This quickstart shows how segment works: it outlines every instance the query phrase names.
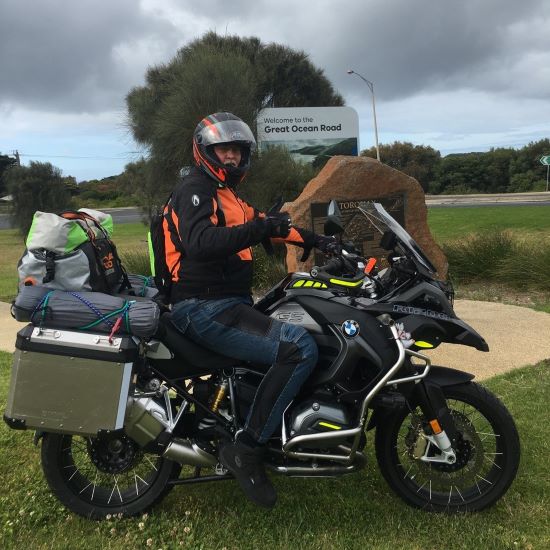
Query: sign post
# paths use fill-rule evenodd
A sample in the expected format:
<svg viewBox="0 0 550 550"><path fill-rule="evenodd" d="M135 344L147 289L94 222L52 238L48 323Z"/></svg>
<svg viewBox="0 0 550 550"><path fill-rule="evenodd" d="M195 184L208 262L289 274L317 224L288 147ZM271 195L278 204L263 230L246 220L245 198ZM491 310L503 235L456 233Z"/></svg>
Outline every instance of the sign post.
<svg viewBox="0 0 550 550"><path fill-rule="evenodd" d="M550 163L550 155L545 155L547 156L542 156L540 159L541 164L546 165L547 167L547 173L546 190L548 193L549 189L549 183Z"/></svg>

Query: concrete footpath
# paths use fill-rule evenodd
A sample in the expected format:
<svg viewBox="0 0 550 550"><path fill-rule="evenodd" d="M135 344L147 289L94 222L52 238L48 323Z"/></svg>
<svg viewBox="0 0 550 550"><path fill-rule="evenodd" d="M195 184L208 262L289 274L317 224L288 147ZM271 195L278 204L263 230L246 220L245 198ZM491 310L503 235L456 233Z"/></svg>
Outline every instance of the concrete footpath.
<svg viewBox="0 0 550 550"><path fill-rule="evenodd" d="M462 300L457 300L454 305L457 315L481 334L489 344L490 351L485 353L466 346L443 344L437 349L427 352L433 363L470 372L480 379L503 373L515 368L536 363L545 359L550 359L550 314L535 311L528 308L497 303ZM14 352L16 332L26 325L16 321L11 317L9 304L0 302L0 351Z"/></svg>

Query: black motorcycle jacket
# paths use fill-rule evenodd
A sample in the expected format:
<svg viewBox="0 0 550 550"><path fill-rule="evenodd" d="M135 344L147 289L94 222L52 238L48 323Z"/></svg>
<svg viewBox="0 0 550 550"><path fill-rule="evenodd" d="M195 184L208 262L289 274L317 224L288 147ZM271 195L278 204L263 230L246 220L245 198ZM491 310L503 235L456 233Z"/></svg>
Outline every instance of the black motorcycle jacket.
<svg viewBox="0 0 550 550"><path fill-rule="evenodd" d="M253 256L251 247L260 243L266 238L268 227L263 213L250 206L231 187L220 187L218 183L197 168L192 168L190 173L177 185L165 210L165 242L166 260L172 275L172 286L170 302L174 304L189 297L205 298L232 295L246 295L251 293L253 269ZM273 239L294 244L308 249L314 245L315 233L303 229L293 228L285 239Z"/></svg>

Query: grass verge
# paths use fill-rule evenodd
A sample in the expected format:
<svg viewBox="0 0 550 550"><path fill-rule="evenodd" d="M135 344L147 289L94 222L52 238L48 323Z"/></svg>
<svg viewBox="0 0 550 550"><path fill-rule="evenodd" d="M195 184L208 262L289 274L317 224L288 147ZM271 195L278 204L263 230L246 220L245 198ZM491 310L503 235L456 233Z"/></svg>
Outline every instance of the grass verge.
<svg viewBox="0 0 550 550"><path fill-rule="evenodd" d="M550 206L544 205L533 205L531 206L499 206L491 207L487 206L473 207L439 208L428 208L428 222L431 232L439 243L455 239L471 233L481 233L508 230L515 234L528 235L550 240Z"/></svg>
<svg viewBox="0 0 550 550"><path fill-rule="evenodd" d="M480 513L455 516L434 515L410 508L390 493L376 466L371 451L367 468L361 472L335 480L293 479L275 477L274 482L279 493L279 505L270 513L257 508L245 500L233 481L178 487L150 515L132 519L113 519L100 523L84 520L67 512L49 493L39 467L39 450L32 446L32 432L13 432L4 425L0 426L0 473L2 480L0 499L0 544L2 548L75 549L151 547L156 549L189 548L248 548L345 549L355 548L396 549L516 549L535 550L548 548L550 529L548 513L550 483L547 466L550 449L550 432L547 409L550 390L550 360L534 366L526 367L487 381L487 385L503 399L516 420L522 441L522 459L518 477L505 497L489 510ZM0 408L5 407L11 355L0 352Z"/></svg>

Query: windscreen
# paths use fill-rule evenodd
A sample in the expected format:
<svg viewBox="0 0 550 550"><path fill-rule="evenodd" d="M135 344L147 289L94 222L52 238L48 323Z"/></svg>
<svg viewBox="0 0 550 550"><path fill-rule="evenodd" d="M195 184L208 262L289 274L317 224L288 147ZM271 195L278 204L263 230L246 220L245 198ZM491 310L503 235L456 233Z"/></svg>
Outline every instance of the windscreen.
<svg viewBox="0 0 550 550"><path fill-rule="evenodd" d="M430 272L435 273L437 270L423 252L419 246L403 227L393 218L389 214L380 203L372 202L361 202L358 208L368 219L373 226L383 235L387 230L393 232L396 236L401 245L407 249L416 260Z"/></svg>

